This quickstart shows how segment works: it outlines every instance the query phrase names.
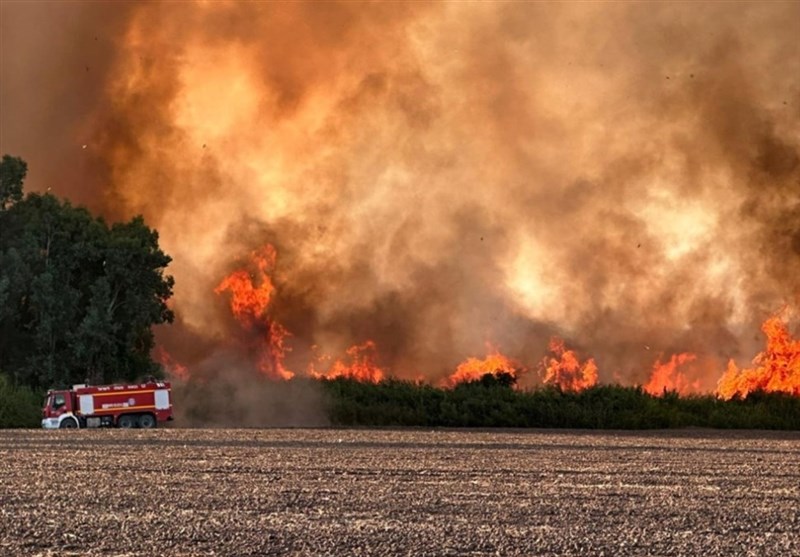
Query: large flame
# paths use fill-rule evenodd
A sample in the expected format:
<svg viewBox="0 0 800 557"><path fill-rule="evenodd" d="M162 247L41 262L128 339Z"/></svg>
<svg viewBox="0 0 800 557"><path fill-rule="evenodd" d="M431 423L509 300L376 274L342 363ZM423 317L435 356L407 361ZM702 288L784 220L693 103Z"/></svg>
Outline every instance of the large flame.
<svg viewBox="0 0 800 557"><path fill-rule="evenodd" d="M353 379L364 382L378 383L386 377L384 370L377 365L378 354L376 345L373 341L369 340L359 345L355 345L347 349L345 358L337 360L328 366L326 371L318 371L317 369L320 365L324 365L330 360L329 356L319 356L316 362L312 362L309 366L309 373L310 377L329 379L344 378Z"/></svg>
<svg viewBox="0 0 800 557"><path fill-rule="evenodd" d="M785 322L778 316L774 316L763 322L762 329L767 338L766 350L758 354L753 361L753 368L740 369L731 360L727 370L718 382L717 393L719 397L726 400L736 397L743 398L756 391L785 393L800 397L800 340L793 339Z"/></svg>
<svg viewBox="0 0 800 557"><path fill-rule="evenodd" d="M522 369L520 365L501 353L496 349L481 360L471 356L457 366L456 370L443 381L443 385L449 387L453 387L461 383L478 380L487 374L497 376L500 374L507 374L516 379L518 374Z"/></svg>
<svg viewBox="0 0 800 557"><path fill-rule="evenodd" d="M592 357L581 364L575 351L566 349L563 339L554 336L550 342L549 348L552 355L545 358L542 364L544 371L544 384L555 386L565 391L580 391L596 385L598 381L598 367Z"/></svg>
<svg viewBox="0 0 800 557"><path fill-rule="evenodd" d="M222 280L214 291L217 295L226 292L230 292L230 309L238 319L249 324L263 320L265 316L275 289L269 273L273 270L277 255L275 248L271 244L267 245L251 254L251 262L255 270L255 277L246 269L236 270Z"/></svg>
<svg viewBox="0 0 800 557"><path fill-rule="evenodd" d="M282 379L290 379L294 377L294 373L285 368L284 361L287 352L291 350L285 343L287 338L291 336L288 330L279 323L273 320L269 322L269 325L265 348L261 350L259 365L261 371Z"/></svg>
<svg viewBox="0 0 800 557"><path fill-rule="evenodd" d="M699 380L691 381L679 368L688 363L697 360L697 355L690 353L682 353L672 355L669 360L663 363L659 360L654 364L650 379L642 388L645 391L654 396L661 396L669 392L674 392L680 395L685 395L699 392L700 388L700 384Z"/></svg>
<svg viewBox="0 0 800 557"><path fill-rule="evenodd" d="M236 270L222 280L214 290L215 294L229 293L229 302L231 311L244 330L259 332L255 340L251 340L257 354L257 364L262 373L274 379L290 379L295 375L285 367L284 361L288 348L285 343L290 333L284 326L268 316L268 311L275 288L269 273L273 270L277 255L275 248L269 244L252 253L250 264L253 270L243 269Z"/></svg>

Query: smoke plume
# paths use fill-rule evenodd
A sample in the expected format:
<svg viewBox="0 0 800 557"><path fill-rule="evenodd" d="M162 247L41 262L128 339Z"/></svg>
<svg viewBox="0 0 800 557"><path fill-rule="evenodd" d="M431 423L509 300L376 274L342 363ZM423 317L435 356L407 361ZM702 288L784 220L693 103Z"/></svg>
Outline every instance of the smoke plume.
<svg viewBox="0 0 800 557"><path fill-rule="evenodd" d="M160 233L162 246L174 259L176 325L159 335L165 349L188 367L209 367L243 335L216 288L231 271L245 265L249 254L270 243L277 251L269 316L289 331L285 367L302 376L313 353L343 354L348 347L372 339L388 375L439 381L469 357L482 357L495 347L532 369L543 359L554 334L597 363L600 381L645 384L655 362L689 351L698 357L686 363L704 390L713 389L729 358L745 364L763 343L758 324L784 305L797 304L800 249L800 5L796 3L438 3L339 3L147 2L111 9L101 4L3 5L2 150L23 156L31 165L30 187L54 189L113 218L142 214Z"/></svg>

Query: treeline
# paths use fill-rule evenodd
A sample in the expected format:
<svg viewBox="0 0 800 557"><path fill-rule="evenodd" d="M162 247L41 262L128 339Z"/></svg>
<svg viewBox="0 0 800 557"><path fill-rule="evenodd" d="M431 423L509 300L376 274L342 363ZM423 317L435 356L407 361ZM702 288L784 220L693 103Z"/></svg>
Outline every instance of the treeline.
<svg viewBox="0 0 800 557"><path fill-rule="evenodd" d="M680 397L672 391L656 398L639 388L614 385L596 386L580 392L565 392L551 386L529 391L516 390L508 377L487 374L480 380L461 384L450 390L406 381L388 380L376 384L341 378L330 380L292 380L319 384L324 394L327 415L332 425L372 427L531 428L631 429L695 428L800 430L800 398L780 393L753 393L745 399L721 400L711 395ZM26 387L15 386L0 374L0 427L37 427L42 395ZM257 410L241 406L235 395L205 385L205 400L218 409L227 408L223 416L233 428L241 418ZM287 402L269 394L273 389L266 388L263 397L266 406L256 411L260 415L271 415L269 423L275 423L276 414L290 413ZM198 407L187 407L188 415Z"/></svg>
<svg viewBox="0 0 800 557"><path fill-rule="evenodd" d="M704 427L711 428L800 430L800 398L782 394L755 393L742 400L723 401L711 395L682 397L669 392L657 398L637 387L597 386L578 392L567 392L551 387L528 391L515 390L509 377L486 375L480 380L461 384L450 390L403 381L387 381L376 384L341 378L321 381L327 396L329 416L333 424L344 426L403 426L426 427L634 429L650 429Z"/></svg>
<svg viewBox="0 0 800 557"><path fill-rule="evenodd" d="M5 155L0 162L0 371L8 388L27 388L40 392L50 387L84 382L101 383L132 380L147 375L159 375L161 368L149 356L154 343L151 326L172 321L173 317L166 303L172 293L173 279L164 272L171 259L159 248L157 232L147 227L141 217L110 225L81 208L50 194L22 193L28 166L22 159Z"/></svg>

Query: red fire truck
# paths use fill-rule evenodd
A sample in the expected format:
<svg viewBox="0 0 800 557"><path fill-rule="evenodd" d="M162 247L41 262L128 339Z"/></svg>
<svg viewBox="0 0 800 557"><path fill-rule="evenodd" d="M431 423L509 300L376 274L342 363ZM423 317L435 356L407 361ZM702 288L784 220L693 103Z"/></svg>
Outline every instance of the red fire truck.
<svg viewBox="0 0 800 557"><path fill-rule="evenodd" d="M143 428L155 428L157 424L173 419L170 383L153 380L149 380L141 384L92 386L86 385L75 385L69 390L52 390L47 393L43 409L42 427L50 429L57 428L94 428L98 427Z"/></svg>

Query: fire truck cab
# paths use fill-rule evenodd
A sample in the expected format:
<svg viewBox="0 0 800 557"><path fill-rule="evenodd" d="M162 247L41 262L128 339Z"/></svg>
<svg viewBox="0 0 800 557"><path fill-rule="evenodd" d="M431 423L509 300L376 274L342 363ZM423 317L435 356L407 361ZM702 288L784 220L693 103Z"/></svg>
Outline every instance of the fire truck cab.
<svg viewBox="0 0 800 557"><path fill-rule="evenodd" d="M52 390L47 393L42 412L42 427L47 429L66 428L95 428L99 427L142 428L155 428L159 423L173 420L170 383L151 380L140 384L91 386L85 385L75 385L70 390Z"/></svg>

